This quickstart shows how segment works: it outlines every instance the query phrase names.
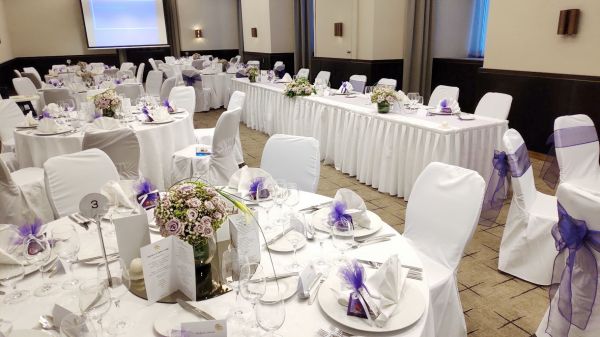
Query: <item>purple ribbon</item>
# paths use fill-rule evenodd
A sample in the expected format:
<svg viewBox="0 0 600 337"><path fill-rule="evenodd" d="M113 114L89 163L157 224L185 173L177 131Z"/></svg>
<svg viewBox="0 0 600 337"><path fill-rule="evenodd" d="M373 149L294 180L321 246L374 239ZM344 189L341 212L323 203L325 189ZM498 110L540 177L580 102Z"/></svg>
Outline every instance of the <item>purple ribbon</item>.
<svg viewBox="0 0 600 337"><path fill-rule="evenodd" d="M596 297L598 278L597 262L592 249L600 253L600 231L589 230L585 221L576 219L570 216L559 202L558 207L559 220L552 230L552 234L555 240L556 247L559 252L554 262L552 281L549 293L551 301L558 289L557 312L550 306L546 331L550 335L556 337L568 336L572 324L580 329L585 330L590 318ZM565 254L567 254L565 266L561 266Z"/></svg>
<svg viewBox="0 0 600 337"><path fill-rule="evenodd" d="M273 69L277 77L281 79L285 74L285 65L279 65Z"/></svg>
<svg viewBox="0 0 600 337"><path fill-rule="evenodd" d="M196 82L201 82L202 80L201 76L202 75L198 74L191 75L193 76L182 75L183 81L185 82L186 86L194 86Z"/></svg>
<svg viewBox="0 0 600 337"><path fill-rule="evenodd" d="M265 177L255 177L250 183L248 196L252 199L256 201L257 197L264 198L268 198L270 194L268 190L264 188Z"/></svg>
<svg viewBox="0 0 600 337"><path fill-rule="evenodd" d="M133 187L135 187L137 202L145 209L150 209L156 207L157 202L159 198L159 193L155 185L153 185L151 181L143 177L140 182Z"/></svg>
<svg viewBox="0 0 600 337"><path fill-rule="evenodd" d="M175 110L170 103L168 99L165 99L163 102L163 106L167 108L168 112L173 113Z"/></svg>
<svg viewBox="0 0 600 337"><path fill-rule="evenodd" d="M341 201L334 201L330 214L329 214L332 225L341 230L348 230L353 224L352 217L348 214L346 212L347 207L345 203Z"/></svg>
<svg viewBox="0 0 600 337"><path fill-rule="evenodd" d="M365 283L365 275L364 267L357 261L355 260L350 263L341 267L339 271L343 281L344 281L351 287L353 291L350 295L347 311L347 315L364 318L368 318L368 308L360 292L361 288L368 292Z"/></svg>
<svg viewBox="0 0 600 337"><path fill-rule="evenodd" d="M50 114L47 110L42 110L42 113L40 117L39 116L39 120L41 120L45 118L52 118Z"/></svg>
<svg viewBox="0 0 600 337"><path fill-rule="evenodd" d="M142 109L142 113L146 116L148 122L153 122L154 120L151 116L149 111L147 107L148 106L144 106Z"/></svg>
<svg viewBox="0 0 600 337"><path fill-rule="evenodd" d="M248 77L245 69L243 69L239 70L236 74L236 78L246 78Z"/></svg>

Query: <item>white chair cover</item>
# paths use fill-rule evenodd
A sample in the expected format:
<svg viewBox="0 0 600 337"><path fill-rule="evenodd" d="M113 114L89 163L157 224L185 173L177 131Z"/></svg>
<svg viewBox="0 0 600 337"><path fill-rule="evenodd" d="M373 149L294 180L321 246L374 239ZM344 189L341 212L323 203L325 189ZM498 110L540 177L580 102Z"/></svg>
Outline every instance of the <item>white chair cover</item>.
<svg viewBox="0 0 600 337"><path fill-rule="evenodd" d="M95 148L101 150L107 154L115 166L121 178L125 180L136 180L140 177L139 170L140 148L138 139L134 131L129 128L121 128L113 130L89 130L84 135L82 146L83 150Z"/></svg>
<svg viewBox="0 0 600 337"><path fill-rule="evenodd" d="M551 232L552 227L558 220L558 216L556 198L536 191L532 165L521 177L511 177L513 195L500 246L498 269L532 283L542 285L547 285L551 282L553 261L556 255L556 251ZM514 154L521 146L525 146L522 136L514 129L508 129L504 135L503 140L507 154Z"/></svg>
<svg viewBox="0 0 600 337"><path fill-rule="evenodd" d="M40 83L44 81L43 80L38 71L33 67L24 67L23 70L24 72L33 73L40 82Z"/></svg>
<svg viewBox="0 0 600 337"><path fill-rule="evenodd" d="M429 284L432 314L435 320L435 336L450 337L466 336L466 326L457 287L456 272L465 247L475 231L479 218L486 185L482 177L475 171L433 161L424 169L415 182L406 210L406 222L404 235L419 252Z"/></svg>
<svg viewBox="0 0 600 337"><path fill-rule="evenodd" d="M160 92L160 97L161 101L163 101L169 97L171 91L175 86L176 82L176 78L174 77L168 77L162 84Z"/></svg>
<svg viewBox="0 0 600 337"><path fill-rule="evenodd" d="M123 62L120 67L120 70L123 71L128 70L134 66L135 65L131 62Z"/></svg>
<svg viewBox="0 0 600 337"><path fill-rule="evenodd" d="M57 105L61 101L72 100L75 102L77 102L76 98L73 95L70 89L64 88L50 88L43 91L44 100L45 104L56 103Z"/></svg>
<svg viewBox="0 0 600 337"><path fill-rule="evenodd" d="M91 62L90 64L89 62L89 67L93 69L103 69L105 68L105 64L102 62Z"/></svg>
<svg viewBox="0 0 600 337"><path fill-rule="evenodd" d="M133 71L129 70L120 70L118 71L117 72L117 78L120 79L126 79L124 80L130 79L134 79L135 77Z"/></svg>
<svg viewBox="0 0 600 337"><path fill-rule="evenodd" d="M201 177L206 180L215 185L227 185L230 177L237 171L238 167L233 154L233 148L235 144L235 138L238 133L241 109L237 109L225 111L221 116L217 122L211 148L212 154L209 156L197 157L195 151L196 145L192 145L182 150L176 152L173 156L172 183L191 177Z"/></svg>
<svg viewBox="0 0 600 337"><path fill-rule="evenodd" d="M203 128L201 129L195 129L194 132L197 144L211 144L215 130L215 128ZM235 91L230 98L228 105L228 109L233 110L238 108L242 109L242 114L246 95L245 92ZM239 165L244 163L243 152L241 144L240 135L239 137L239 130L236 136L236 140L234 150L234 155L238 164Z"/></svg>
<svg viewBox="0 0 600 337"><path fill-rule="evenodd" d="M317 191L320 174L320 153L319 142L315 139L311 137L306 137L277 134L269 138L264 147L260 167L271 174L276 179L283 179L297 184L300 190L314 193Z"/></svg>
<svg viewBox="0 0 600 337"><path fill-rule="evenodd" d="M310 72L311 71L307 68L302 68L300 69L299 69L296 77L299 78L304 78L308 79Z"/></svg>
<svg viewBox="0 0 600 337"><path fill-rule="evenodd" d="M14 152L15 148L15 145L13 133L17 125L24 123L25 119L23 113L15 102L11 100L2 100L0 103L0 141L2 144L2 152Z"/></svg>
<svg viewBox="0 0 600 337"><path fill-rule="evenodd" d="M139 66L139 68L137 70L136 79L137 83L143 84L143 78L145 67L145 63L141 63Z"/></svg>
<svg viewBox="0 0 600 337"><path fill-rule="evenodd" d="M365 75L359 75L355 74L355 75L350 76L349 81L353 87L353 91L357 92L364 93L364 89L366 85L367 80L367 76Z"/></svg>
<svg viewBox="0 0 600 337"><path fill-rule="evenodd" d="M45 222L53 221L54 217L46 193L44 181L44 173L42 169L38 168L28 168L10 173L4 162L0 161L0 223L21 225L25 223L33 221L37 218Z"/></svg>
<svg viewBox="0 0 600 337"><path fill-rule="evenodd" d="M125 97L130 99L132 104L136 104L137 100L142 96L144 91L142 84L136 83L124 83L116 86L115 90L117 94Z"/></svg>
<svg viewBox="0 0 600 337"><path fill-rule="evenodd" d="M190 113L194 113L195 108L196 104L196 94L193 87L189 87L181 86L177 86L172 89L170 93L168 98L169 102L173 103L176 107L184 109Z"/></svg>
<svg viewBox="0 0 600 337"><path fill-rule="evenodd" d="M37 89L42 89L43 87L42 81L39 80L34 73L24 72L22 72L22 77L25 77L30 79L36 88Z"/></svg>
<svg viewBox="0 0 600 337"><path fill-rule="evenodd" d="M166 56L164 57L165 63L170 64L174 64L176 61L175 57L171 56Z"/></svg>
<svg viewBox="0 0 600 337"><path fill-rule="evenodd" d="M158 70L150 70L146 78L146 94L153 96L158 97L160 96L161 88L163 81L163 72Z"/></svg>
<svg viewBox="0 0 600 337"><path fill-rule="evenodd" d="M96 149L91 149L80 152L54 157L47 160L44 164L45 178L48 195L56 217L62 217L77 212L79 207L79 203L82 197L90 193L100 193L101 188L109 181L119 181L119 175L116 168L107 154L100 150Z"/></svg>
<svg viewBox="0 0 600 337"><path fill-rule="evenodd" d="M249 60L247 63L248 66L255 66L260 69L260 62L256 60Z"/></svg>
<svg viewBox="0 0 600 337"><path fill-rule="evenodd" d="M278 66L283 65L285 64L281 61L276 61L273 67L273 70L275 70Z"/></svg>
<svg viewBox="0 0 600 337"><path fill-rule="evenodd" d="M159 70L160 70L164 73L167 78L175 77L176 75L176 73L172 66L168 64L162 63L158 65Z"/></svg>
<svg viewBox="0 0 600 337"><path fill-rule="evenodd" d="M319 80L324 81L322 82L326 84L329 82L331 73L328 71L319 71L315 79L315 84L317 80Z"/></svg>
<svg viewBox="0 0 600 337"><path fill-rule="evenodd" d="M382 78L377 82L377 85L381 85L388 86L395 90L395 89L397 85L397 81L396 79Z"/></svg>
<svg viewBox="0 0 600 337"><path fill-rule="evenodd" d="M600 231L600 196L588 192L568 182L565 182L560 184L557 190L557 198L561 205L572 218L585 221L588 230L595 231ZM592 312L585 330L581 330L576 325L571 325L569 333L567 337L597 337L600 330L600 289L599 288L594 299L590 298L589 301L593 301ZM536 337L561 337L565 335L555 332L551 335L546 332L549 320L549 309L552 313L551 320L565 320L560 314L558 309L557 302L560 291L558 289L550 303L549 307L541 321L536 332ZM590 249L596 260L600 263L600 253L593 249ZM587 270L583 271L575 265L573 274L587 273ZM582 304L575 300L573 304L573 313L577 314L576 306ZM591 288L595 280L589 279L585 285ZM600 271L600 264L596 263L596 268ZM574 295L578 290L573 288ZM580 254L576 254L577 258L580 259ZM561 266L565 266L564 262L561 261ZM568 256L568 252L564 257Z"/></svg>
<svg viewBox="0 0 600 337"><path fill-rule="evenodd" d="M21 78L22 77L21 72L16 69L13 69L14 72L18 78Z"/></svg>
<svg viewBox="0 0 600 337"><path fill-rule="evenodd" d="M598 140L589 143L566 147L556 147L556 155L560 171L560 182L568 182L597 195L600 195L600 168L599 164L600 148ZM555 121L554 127L555 135L557 130L576 127L594 127L593 121L586 115L575 115L558 117Z"/></svg>
<svg viewBox="0 0 600 337"><path fill-rule="evenodd" d="M505 120L507 119L509 114L512 101L512 96L507 94L492 92L488 92L481 98L475 110L474 114Z"/></svg>
<svg viewBox="0 0 600 337"><path fill-rule="evenodd" d="M206 62L202 59L195 59L197 60L193 60L191 66L197 70L201 70L205 68L204 66L204 62Z"/></svg>
<svg viewBox="0 0 600 337"><path fill-rule="evenodd" d="M55 71L60 72L62 68L63 69L66 70L67 68L68 67L64 64L58 64L56 65L52 65L51 69Z"/></svg>
<svg viewBox="0 0 600 337"><path fill-rule="evenodd" d="M189 112L194 112L209 111L211 104L211 99L215 94L213 89L203 87L203 82L200 80L194 82L193 86L192 86L195 92L196 99L195 100L195 106L194 110ZM195 70L182 70L182 76L197 76L201 77L200 71Z"/></svg>
<svg viewBox="0 0 600 337"><path fill-rule="evenodd" d="M13 152L6 152L4 153L0 153L0 159L7 167L10 172L13 172L19 169L19 165L16 156L17 155Z"/></svg>
<svg viewBox="0 0 600 337"><path fill-rule="evenodd" d="M441 100L447 98L451 98L457 101L459 96L459 87L453 87L441 85L438 85L431 94L429 99L428 106L437 106Z"/></svg>
<svg viewBox="0 0 600 337"><path fill-rule="evenodd" d="M153 71L159 70L158 69L157 65L154 59L153 58L149 58L148 61L150 64Z"/></svg>

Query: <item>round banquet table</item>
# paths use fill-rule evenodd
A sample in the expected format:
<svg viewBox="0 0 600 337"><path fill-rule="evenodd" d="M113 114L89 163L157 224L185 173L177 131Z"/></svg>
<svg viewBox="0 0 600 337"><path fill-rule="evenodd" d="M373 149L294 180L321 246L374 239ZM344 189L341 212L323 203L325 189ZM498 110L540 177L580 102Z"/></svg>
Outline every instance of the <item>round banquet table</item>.
<svg viewBox="0 0 600 337"><path fill-rule="evenodd" d="M195 142L193 130L193 115L185 112L173 115L175 121L165 124L151 125L138 122L129 123L135 131L140 144L140 171L143 176L153 182L159 190L164 190L171 185L171 168L172 154ZM17 160L21 168L32 167L43 167L44 162L51 157L81 151L82 147L83 135L81 131L64 135L41 136L35 135L34 130L15 130L14 135Z"/></svg>
<svg viewBox="0 0 600 337"><path fill-rule="evenodd" d="M220 72L213 74L201 74L202 81L203 87L212 89L214 93L211 97L211 108L215 109L223 106L226 107L229 96L229 78L226 73Z"/></svg>
<svg viewBox="0 0 600 337"><path fill-rule="evenodd" d="M425 310L417 322L401 330L387 333L370 333L353 330L345 327L328 318L317 301L311 305L295 296L285 301L286 318L284 324L276 333L288 337L302 337L315 335L320 328L327 329L332 325L351 333L363 336L399 336L403 337L434 336L432 315L429 310L430 302L426 274L422 281L409 279L423 295L425 302ZM77 297L76 292L61 290L47 297L30 297L20 303L0 306L0 317L13 323L14 329L39 329L38 319L40 315L51 314L55 302L67 308L77 310ZM160 336L154 329L153 324L157 318L181 309L176 304L150 303L127 292L121 299L121 306L128 315L127 320L133 324L126 336ZM348 256L384 262L389 255L397 253L401 257L402 263L422 267L421 261L412 247L405 239L387 224L383 224L383 228L376 234L393 233L398 234L389 241L365 246L346 252ZM196 306L206 311L218 319L225 319L229 309L235 302L235 294L230 292L218 297L194 303ZM87 232L80 227L76 226L80 232L81 247L88 247L85 252L86 257L99 255L99 247L97 233ZM319 253L319 244L315 241L309 241L297 254L299 263L306 265L315 259ZM319 204L332 199L319 195L301 192L300 203L294 208L299 209ZM96 278L96 266L81 263L75 265L75 275L82 280ZM292 253L273 253L272 257L278 273L286 272L285 268L292 260ZM34 272L18 284L18 289L32 289L41 284L41 276ZM116 246L114 234L110 234L110 223L106 221L103 225L107 246ZM265 248L261 248L262 255L261 259L266 275L271 275L272 271ZM324 243L325 257L337 255L331 243L328 238ZM65 274L58 274L51 279L61 284L67 278ZM60 222L70 222L69 218L62 218L48 224L47 229ZM234 331L234 327L228 327L228 336L240 336ZM151 233L151 241L161 240L159 235ZM336 274L336 266L329 270L329 278ZM345 310L341 305L339 310ZM329 291L324 288L320 291Z"/></svg>

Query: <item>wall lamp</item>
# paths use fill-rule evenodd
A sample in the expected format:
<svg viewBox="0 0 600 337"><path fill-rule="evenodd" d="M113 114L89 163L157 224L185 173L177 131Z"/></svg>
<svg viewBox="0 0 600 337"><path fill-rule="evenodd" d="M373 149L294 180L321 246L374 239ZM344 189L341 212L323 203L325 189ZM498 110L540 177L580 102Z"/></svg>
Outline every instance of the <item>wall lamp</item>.
<svg viewBox="0 0 600 337"><path fill-rule="evenodd" d="M194 34L196 39L197 38L203 38L203 33L201 29L195 29Z"/></svg>

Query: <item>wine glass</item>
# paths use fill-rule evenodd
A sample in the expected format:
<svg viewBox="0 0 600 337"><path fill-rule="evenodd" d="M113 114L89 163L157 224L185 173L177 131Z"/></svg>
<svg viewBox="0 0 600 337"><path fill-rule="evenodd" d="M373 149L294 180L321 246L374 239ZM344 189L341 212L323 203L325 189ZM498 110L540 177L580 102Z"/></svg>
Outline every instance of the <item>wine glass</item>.
<svg viewBox="0 0 600 337"><path fill-rule="evenodd" d="M39 287L34 290L34 296L43 297L55 292L58 288L56 283L45 280L44 274L53 266L49 263L52 259L52 248L49 242L45 236L37 237L30 235L23 241L23 256L29 263L37 266L41 274L43 283Z"/></svg>
<svg viewBox="0 0 600 337"><path fill-rule="evenodd" d="M110 308L111 302L111 297L105 282L99 282L97 278L84 281L80 284L79 291L79 307L84 317L97 321L101 336L102 334L102 317L107 313Z"/></svg>
<svg viewBox="0 0 600 337"><path fill-rule="evenodd" d="M282 232L284 229L285 221L283 211L283 205L286 200L288 196L288 191L286 187L286 182L279 178L276 182L275 191L273 196L273 200L279 209L279 215L276 219L276 224L281 227Z"/></svg>
<svg viewBox="0 0 600 337"><path fill-rule="evenodd" d="M268 183L262 183L257 187L256 200L259 205L264 211L265 217L265 221L261 221L265 224L264 230L267 231L271 230L271 228L269 216L271 208L275 205L273 201L275 190L274 186Z"/></svg>
<svg viewBox="0 0 600 337"><path fill-rule="evenodd" d="M415 108L415 104L417 103L419 95L420 94L415 92L411 92L407 94L407 97L410 103L409 107L411 110Z"/></svg>
<svg viewBox="0 0 600 337"><path fill-rule="evenodd" d="M286 201L285 199L285 203L288 207L292 208L298 205L300 201L300 192L297 183L288 183L287 182L286 187L288 194Z"/></svg>
<svg viewBox="0 0 600 337"><path fill-rule="evenodd" d="M266 336L272 336L270 337L280 336L274 333L282 326L285 321L285 304L280 293L277 289L277 295L275 295L276 300L265 302L262 301L258 303L256 310L256 317L258 324L263 330L267 332Z"/></svg>
<svg viewBox="0 0 600 337"><path fill-rule="evenodd" d="M95 337L96 333L93 326L90 322L86 320L84 316L80 316L72 313L70 313L62 319L60 326L60 337Z"/></svg>
<svg viewBox="0 0 600 337"><path fill-rule="evenodd" d="M323 218L319 219L315 219L314 214L312 219L306 222L307 226L307 231L309 231L317 241L319 244L319 256L314 265L319 269L326 269L330 266L325 259L325 255L324 244L325 240L331 237L331 224L328 217ZM320 221L319 228L327 228L327 231L319 230L316 228L315 223L316 221Z"/></svg>
<svg viewBox="0 0 600 337"><path fill-rule="evenodd" d="M240 272L240 288L242 297L251 303L253 311L255 311L256 304L265 293L266 291L266 279L263 271L263 267L257 263L247 263L242 266ZM256 328L256 321L251 325L250 329Z"/></svg>
<svg viewBox="0 0 600 337"><path fill-rule="evenodd" d="M354 238L354 230L353 225L351 221L346 219L341 219L331 225L332 231L332 237L334 246L342 253L339 260L342 264L345 260L345 251L353 247L355 243Z"/></svg>
<svg viewBox="0 0 600 337"><path fill-rule="evenodd" d="M4 297L4 304L11 304L18 303L26 299L29 294L29 292L25 290L17 290L16 284L25 277L25 269L22 263L18 263L11 265L7 266L0 277L0 284L11 289L11 292L7 293Z"/></svg>
<svg viewBox="0 0 600 337"><path fill-rule="evenodd" d="M103 326L110 335L120 335L125 333L130 326L127 320L127 316L120 306L120 300L128 291L130 283L129 271L123 259L119 259L118 261L109 262L108 265L104 262L98 265L97 270L98 281L106 286L110 294L112 304L113 302L117 311L105 318ZM111 282L109 282L107 271L107 267L110 272L111 277L110 278Z"/></svg>
<svg viewBox="0 0 600 337"><path fill-rule="evenodd" d="M67 223L56 224L52 229L51 234L54 245L54 250L59 257L61 262L65 267L70 279L61 284L63 289L68 290L74 289L78 286L79 280L74 276L73 267L74 263L77 262L80 245L78 234L73 224Z"/></svg>
<svg viewBox="0 0 600 337"><path fill-rule="evenodd" d="M291 272L300 272L304 267L298 262L296 253L298 246L305 238L305 232L306 234L305 225L306 221L304 213L298 213L290 215L290 223L291 231L283 237L293 246L293 259L291 264L286 268Z"/></svg>
<svg viewBox="0 0 600 337"><path fill-rule="evenodd" d="M241 321L245 312L239 301L240 285L239 271L237 274L234 269L236 262L237 258L236 253L230 246L222 255L221 266L221 274L222 280L226 283L228 287L232 288L235 292L235 302L234 306L230 308L228 316L232 319L237 321Z"/></svg>

